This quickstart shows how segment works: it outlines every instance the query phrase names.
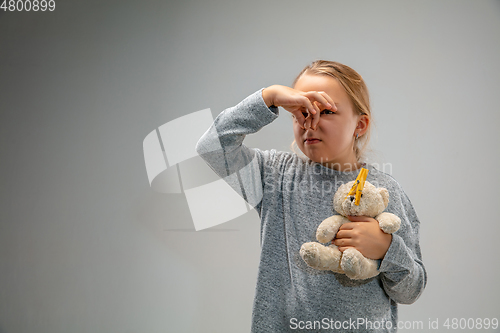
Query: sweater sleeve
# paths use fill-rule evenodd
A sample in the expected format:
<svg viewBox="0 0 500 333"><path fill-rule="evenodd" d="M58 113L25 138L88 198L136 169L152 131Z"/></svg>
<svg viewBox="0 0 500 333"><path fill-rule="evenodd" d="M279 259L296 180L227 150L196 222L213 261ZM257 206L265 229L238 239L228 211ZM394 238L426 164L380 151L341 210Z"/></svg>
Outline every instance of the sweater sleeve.
<svg viewBox="0 0 500 333"><path fill-rule="evenodd" d="M196 151L205 162L210 166L212 170L226 182L251 205L255 207L259 204L262 198L264 179L264 170L266 161L274 158L277 150L263 151L257 148L250 148L244 145L243 141L246 135L256 132L279 117L279 108L274 106L267 107L263 98L261 88L241 101L235 106L226 109L217 116L211 126L197 142Z"/></svg>
<svg viewBox="0 0 500 333"><path fill-rule="evenodd" d="M412 304L419 298L425 288L427 281L427 274L424 266L422 260L419 243L419 229L420 223L413 207L409 199L400 186L399 189L399 194L396 199L394 205L395 214L401 218L401 228L393 236L391 244L387 252L380 265L381 278L384 289L391 299L398 303L405 304Z"/></svg>

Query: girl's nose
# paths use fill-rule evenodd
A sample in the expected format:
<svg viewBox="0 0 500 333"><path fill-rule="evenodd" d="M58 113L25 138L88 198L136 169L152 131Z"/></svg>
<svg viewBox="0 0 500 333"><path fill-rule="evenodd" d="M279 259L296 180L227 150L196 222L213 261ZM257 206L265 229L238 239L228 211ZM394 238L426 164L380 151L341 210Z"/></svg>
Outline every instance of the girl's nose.
<svg viewBox="0 0 500 333"><path fill-rule="evenodd" d="M315 129L311 123L311 127L309 128L305 128L308 130L312 131L316 131L318 129L318 125L316 125Z"/></svg>

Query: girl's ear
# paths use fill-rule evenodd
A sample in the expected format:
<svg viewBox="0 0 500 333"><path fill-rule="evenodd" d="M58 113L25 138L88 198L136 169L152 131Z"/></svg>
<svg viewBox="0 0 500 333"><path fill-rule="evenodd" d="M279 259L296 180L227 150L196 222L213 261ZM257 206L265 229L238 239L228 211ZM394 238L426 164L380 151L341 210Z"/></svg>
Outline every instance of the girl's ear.
<svg viewBox="0 0 500 333"><path fill-rule="evenodd" d="M359 133L359 136L363 135L367 130L369 125L370 121L369 117L366 115L361 115L359 117L356 129L356 132Z"/></svg>

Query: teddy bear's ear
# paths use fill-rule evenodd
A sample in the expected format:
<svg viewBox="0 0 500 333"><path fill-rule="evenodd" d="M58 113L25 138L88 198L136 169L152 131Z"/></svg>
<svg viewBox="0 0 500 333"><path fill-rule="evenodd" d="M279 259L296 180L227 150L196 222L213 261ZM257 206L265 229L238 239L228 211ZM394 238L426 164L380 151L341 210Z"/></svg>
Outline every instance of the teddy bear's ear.
<svg viewBox="0 0 500 333"><path fill-rule="evenodd" d="M381 194L384 204L384 205L386 208L389 202L389 195L388 190L384 188L380 188L379 191L380 195Z"/></svg>

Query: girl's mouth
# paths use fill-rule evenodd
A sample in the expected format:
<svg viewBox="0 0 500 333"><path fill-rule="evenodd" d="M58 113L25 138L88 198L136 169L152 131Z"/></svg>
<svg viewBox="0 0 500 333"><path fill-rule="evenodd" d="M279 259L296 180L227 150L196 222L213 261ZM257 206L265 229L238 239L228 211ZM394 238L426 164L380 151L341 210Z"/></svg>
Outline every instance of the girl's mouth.
<svg viewBox="0 0 500 333"><path fill-rule="evenodd" d="M322 140L316 139L307 139L306 141L305 139L305 144L313 144L318 143Z"/></svg>

